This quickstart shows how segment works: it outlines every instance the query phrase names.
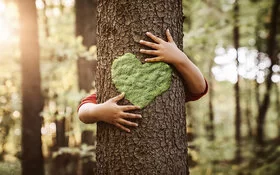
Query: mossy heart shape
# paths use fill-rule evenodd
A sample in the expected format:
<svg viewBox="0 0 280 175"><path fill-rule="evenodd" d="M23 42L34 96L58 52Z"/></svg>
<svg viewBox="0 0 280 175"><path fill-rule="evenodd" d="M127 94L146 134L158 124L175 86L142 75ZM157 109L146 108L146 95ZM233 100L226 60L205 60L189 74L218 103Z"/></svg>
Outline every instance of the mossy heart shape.
<svg viewBox="0 0 280 175"><path fill-rule="evenodd" d="M137 59L135 55L130 53L127 53L114 60L111 69L112 80L115 86L119 92L125 92L125 98L135 105L143 108L164 92L169 89L171 83L172 75L172 71L171 67L167 64L162 62L152 63L147 63L143 64Z"/></svg>

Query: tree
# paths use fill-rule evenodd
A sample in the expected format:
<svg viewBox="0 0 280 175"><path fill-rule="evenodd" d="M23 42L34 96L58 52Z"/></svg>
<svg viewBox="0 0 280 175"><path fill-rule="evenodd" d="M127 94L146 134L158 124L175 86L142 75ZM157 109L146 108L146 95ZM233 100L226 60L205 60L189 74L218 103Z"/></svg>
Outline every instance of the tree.
<svg viewBox="0 0 280 175"><path fill-rule="evenodd" d="M42 152L41 133L41 119L39 114L42 109L43 105L43 99L41 93L41 81L40 77L39 56L38 30L37 23L37 15L35 3L35 0L27 0L23 1L18 1L19 12L20 30L20 40L22 80L22 148L22 175L39 175L44 174L44 169Z"/></svg>
<svg viewBox="0 0 280 175"><path fill-rule="evenodd" d="M241 118L240 99L240 87L239 89L240 78L238 73L238 69L237 70L237 81L234 86L235 98L235 139L237 148L236 151L236 161L240 163L241 155ZM234 21L233 34L233 38L234 46L236 50L236 67L238 68L239 66L238 54L239 42L239 37L240 39L239 32L239 18L238 20L239 14L239 4L238 0L236 0L234 4Z"/></svg>
<svg viewBox="0 0 280 175"><path fill-rule="evenodd" d="M97 22L96 17L97 9L96 11L97 5L97 0L75 0L76 28L76 36L83 36L83 45L89 48L91 46L96 44L96 26ZM79 58L77 63L78 73L78 82L80 90L86 90L88 93L92 88L92 83L95 79L96 65L96 60L87 60L84 58ZM81 137L81 143L89 145L94 145L95 141L94 136L92 130L83 130ZM88 161L83 161L82 168L82 175L90 174L94 174L93 170L94 164L91 160L86 160Z"/></svg>
<svg viewBox="0 0 280 175"><path fill-rule="evenodd" d="M213 86L214 86L213 79L213 75L211 71L212 67L214 63L214 60L211 60L209 64L209 70L208 74L209 78L208 83L209 81L209 99L208 103L209 111L209 123L208 127L209 131L209 140L212 141L215 139L215 133L214 116L214 109L213 104L214 90Z"/></svg>
<svg viewBox="0 0 280 175"><path fill-rule="evenodd" d="M83 38L83 45L84 45L89 48L90 46L95 45L96 45L96 8L97 4L96 0L76 0L75 2L76 20L76 36L82 36ZM96 61L94 60L87 60L84 58L79 58L77 63L78 67L78 78L79 88L84 90L88 92L93 88L92 86L92 82L93 82L95 78L95 74L92 72L95 72L96 68Z"/></svg>
<svg viewBox="0 0 280 175"><path fill-rule="evenodd" d="M257 118L257 136L256 140L258 144L263 144L263 137L264 132L263 130L265 119L268 109L270 102L270 97L272 86L273 83L271 77L272 79L273 72L272 67L277 64L276 47L277 26L278 19L279 15L279 7L280 1L278 0L274 0L274 2L272 6L271 19L269 28L269 32L267 42L267 53L271 61L271 64L269 68L269 72L266 78L265 84L266 88L265 94L263 99L259 107L259 112Z"/></svg>
<svg viewBox="0 0 280 175"><path fill-rule="evenodd" d="M185 105L185 96L183 83L179 75L175 72L173 76L172 84L169 90L156 98L151 104L139 111L143 117L141 120L137 120L139 126L135 129L132 128L132 133L127 133L122 131L111 125L102 122L98 122L97 133L97 164L98 174L188 174ZM110 73L112 61L117 57L129 52L135 54L143 63L146 56L139 53L141 47L138 43L140 39L149 39L145 36L145 32L149 31L165 39L165 31L168 27L171 30L173 37L179 48L182 49L183 27L182 1L174 0L167 1L163 0L143 1L136 0L132 1L121 0L117 1L98 1L97 32L98 47L97 75L96 82L98 102L104 102L110 98L118 94L111 80L111 73ZM127 100L123 100L121 104L128 104Z"/></svg>

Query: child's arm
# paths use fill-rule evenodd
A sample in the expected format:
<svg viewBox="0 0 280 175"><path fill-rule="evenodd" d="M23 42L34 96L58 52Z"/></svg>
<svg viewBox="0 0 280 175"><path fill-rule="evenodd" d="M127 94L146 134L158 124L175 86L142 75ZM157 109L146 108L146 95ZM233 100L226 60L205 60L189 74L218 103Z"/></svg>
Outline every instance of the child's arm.
<svg viewBox="0 0 280 175"><path fill-rule="evenodd" d="M100 104L89 103L85 103L80 106L78 112L79 119L83 122L87 124L90 123L94 123L100 121L101 121L112 124L116 126L125 131L130 132L130 130L126 127L123 125L132 126L138 126L138 124L127 120L124 118L141 118L141 116L142 115L125 112L126 111L127 111L139 109L141 108L137 106L129 105L121 106L116 103L123 98L124 98L124 93L121 94L102 103Z"/></svg>
<svg viewBox="0 0 280 175"><path fill-rule="evenodd" d="M201 72L200 71L190 60L177 46L173 40L173 39L169 31L167 29L166 33L168 41L167 42L149 32L145 34L150 37L155 43L146 41L140 40L140 44L150 47L156 50L150 50L140 49L141 54L142 53L157 56L152 58L148 58L144 61L151 62L155 62L162 61L171 64L179 71L182 76L189 92L193 94L200 94L205 93L207 89L205 80Z"/></svg>

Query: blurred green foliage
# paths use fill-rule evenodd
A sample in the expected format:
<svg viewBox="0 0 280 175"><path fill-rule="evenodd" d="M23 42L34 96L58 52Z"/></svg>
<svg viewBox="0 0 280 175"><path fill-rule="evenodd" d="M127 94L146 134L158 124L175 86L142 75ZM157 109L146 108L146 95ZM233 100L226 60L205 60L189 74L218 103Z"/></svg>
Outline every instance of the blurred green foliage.
<svg viewBox="0 0 280 175"><path fill-rule="evenodd" d="M20 175L21 173L21 169L20 162L18 161L14 163L0 162L0 174L3 175Z"/></svg>

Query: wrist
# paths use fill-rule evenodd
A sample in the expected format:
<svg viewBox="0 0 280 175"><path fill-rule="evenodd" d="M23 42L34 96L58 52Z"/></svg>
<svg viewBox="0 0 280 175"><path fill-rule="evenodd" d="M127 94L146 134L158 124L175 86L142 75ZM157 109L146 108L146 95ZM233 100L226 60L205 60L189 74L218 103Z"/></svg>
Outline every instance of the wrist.
<svg viewBox="0 0 280 175"><path fill-rule="evenodd" d="M90 110L90 112L92 119L95 121L93 122L104 121L103 119L104 111L104 103L100 103L102 104L95 104Z"/></svg>
<svg viewBox="0 0 280 175"><path fill-rule="evenodd" d="M175 68L177 69L181 67L187 67L189 63L190 60L189 59L182 51L180 55L178 55L177 59L173 64L173 66L177 67Z"/></svg>

